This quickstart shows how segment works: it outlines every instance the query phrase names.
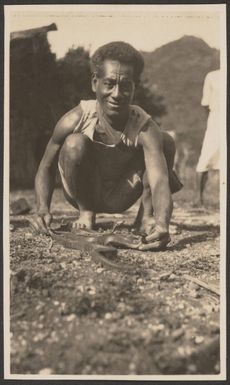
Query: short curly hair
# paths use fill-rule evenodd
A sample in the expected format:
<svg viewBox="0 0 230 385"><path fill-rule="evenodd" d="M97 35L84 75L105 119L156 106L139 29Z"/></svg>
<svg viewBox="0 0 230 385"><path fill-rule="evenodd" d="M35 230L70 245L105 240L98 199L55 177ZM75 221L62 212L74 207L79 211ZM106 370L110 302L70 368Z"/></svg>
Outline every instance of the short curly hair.
<svg viewBox="0 0 230 385"><path fill-rule="evenodd" d="M106 59L113 60L117 60L122 63L132 65L134 70L134 81L137 83L139 80L144 67L144 61L142 56L139 51L137 51L134 47L127 43L122 41L116 41L104 45L98 48L93 55L91 59L91 72L99 76L100 76L102 65Z"/></svg>

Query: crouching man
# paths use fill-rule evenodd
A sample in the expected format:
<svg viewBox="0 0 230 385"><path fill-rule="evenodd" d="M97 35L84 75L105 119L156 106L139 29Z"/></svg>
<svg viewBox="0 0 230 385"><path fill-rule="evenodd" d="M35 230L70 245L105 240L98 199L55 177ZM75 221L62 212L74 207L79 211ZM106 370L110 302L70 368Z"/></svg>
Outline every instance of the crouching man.
<svg viewBox="0 0 230 385"><path fill-rule="evenodd" d="M35 228L40 232L46 233L50 226L52 218L50 211L50 206L55 180L57 166L61 176L65 197L80 213L79 218L74 224L75 229L84 228L90 229L94 226L96 213L120 213L129 208L142 196L141 204L136 218L135 225L148 233L146 239L152 248L164 247L170 241L169 232L169 224L172 212L172 202L171 193L178 191L182 186L172 169L175 155L175 145L173 139L165 133L161 132L158 126L150 116L140 107L131 104L144 64L141 54L129 44L122 42L112 42L101 47L95 52L91 60L92 74L92 88L96 95L96 100L81 101L80 104L64 115L58 122L46 149L38 170L35 181L35 188L37 204L37 213L35 217ZM150 227L154 215L155 227Z"/></svg>

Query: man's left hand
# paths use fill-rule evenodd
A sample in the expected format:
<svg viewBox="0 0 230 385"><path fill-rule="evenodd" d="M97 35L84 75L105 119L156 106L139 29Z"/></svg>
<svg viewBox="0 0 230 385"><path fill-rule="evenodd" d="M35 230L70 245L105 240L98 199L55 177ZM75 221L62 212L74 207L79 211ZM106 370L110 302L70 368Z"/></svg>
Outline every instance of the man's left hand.
<svg viewBox="0 0 230 385"><path fill-rule="evenodd" d="M139 245L138 250L144 250L142 251L153 250L161 250L165 248L166 246L171 240L169 233L170 232L164 231L156 228L147 236L146 236L144 240L146 243L143 242Z"/></svg>

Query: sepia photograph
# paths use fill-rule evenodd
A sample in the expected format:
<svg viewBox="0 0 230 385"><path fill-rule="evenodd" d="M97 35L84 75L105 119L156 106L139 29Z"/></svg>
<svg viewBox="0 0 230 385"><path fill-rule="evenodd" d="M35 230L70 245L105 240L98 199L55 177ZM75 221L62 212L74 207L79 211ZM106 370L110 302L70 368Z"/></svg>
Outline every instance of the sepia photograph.
<svg viewBox="0 0 230 385"><path fill-rule="evenodd" d="M226 71L226 4L163 5L67 4L33 5L4 5L4 197L3 219L4 237L4 378L20 380L167 380L226 380L226 202L227 147L226 138Z"/></svg>

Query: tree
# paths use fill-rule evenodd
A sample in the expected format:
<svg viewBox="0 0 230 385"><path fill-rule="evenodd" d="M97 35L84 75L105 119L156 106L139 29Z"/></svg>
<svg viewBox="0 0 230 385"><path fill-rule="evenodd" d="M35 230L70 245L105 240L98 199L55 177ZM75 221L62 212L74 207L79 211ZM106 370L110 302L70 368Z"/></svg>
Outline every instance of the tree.
<svg viewBox="0 0 230 385"><path fill-rule="evenodd" d="M57 62L58 70L59 75L62 83L63 95L63 101L65 105L67 110L74 107L79 103L81 99L88 99L95 98L91 89L91 82L90 61L89 52L82 47L79 47L75 49L73 48L68 51L63 59L61 59Z"/></svg>
<svg viewBox="0 0 230 385"><path fill-rule="evenodd" d="M165 105L163 97L155 92L149 87L148 87L143 83L141 83L136 89L133 103L138 105L141 107L156 120L159 122L160 120L159 118L167 113L166 105Z"/></svg>

